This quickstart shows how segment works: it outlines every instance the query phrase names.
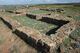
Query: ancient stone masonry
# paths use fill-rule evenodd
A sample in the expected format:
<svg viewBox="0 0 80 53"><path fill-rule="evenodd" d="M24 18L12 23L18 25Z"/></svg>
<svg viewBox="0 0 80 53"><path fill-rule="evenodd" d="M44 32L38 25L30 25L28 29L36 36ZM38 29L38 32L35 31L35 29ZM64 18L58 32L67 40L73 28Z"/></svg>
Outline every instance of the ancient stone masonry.
<svg viewBox="0 0 80 53"><path fill-rule="evenodd" d="M35 14L28 12L27 12L26 16L28 16L30 18L34 19L38 19L38 20L46 17L46 20L48 18L60 20L70 21L74 21L75 20L66 16L63 16L62 14L62 16L58 14L51 15L45 14Z"/></svg>
<svg viewBox="0 0 80 53"><path fill-rule="evenodd" d="M76 26L77 24L76 28L80 28L80 21L76 21Z"/></svg>
<svg viewBox="0 0 80 53"><path fill-rule="evenodd" d="M36 19L36 15L31 14L27 14L25 15L33 19Z"/></svg>
<svg viewBox="0 0 80 53"><path fill-rule="evenodd" d="M55 12L55 9L39 9L41 10L48 11Z"/></svg>
<svg viewBox="0 0 80 53"><path fill-rule="evenodd" d="M55 9L39 9L42 10L47 11L56 12L60 12L65 11L63 9L59 8Z"/></svg>
<svg viewBox="0 0 80 53"><path fill-rule="evenodd" d="M9 28L13 30L20 26L21 26L20 23L15 20L12 19L12 18L5 16L1 17L0 18Z"/></svg>
<svg viewBox="0 0 80 53"><path fill-rule="evenodd" d="M42 51L43 52L47 52L45 53L49 52L50 52L50 51L54 46L55 48L55 43L53 43L53 41L46 36L45 35L41 35L40 32L37 31L33 29L26 27L22 26L24 27L17 28L14 32L15 33L21 37L22 39L26 39L24 40L30 44L31 45L36 47L34 48L36 48ZM22 33L26 35L24 35L20 34ZM22 36L23 36L23 37L22 38ZM24 37L25 36L27 37Z"/></svg>
<svg viewBox="0 0 80 53"><path fill-rule="evenodd" d="M72 18L65 17L65 20L64 17L58 17L54 18L51 16L44 16L46 15L43 16L42 14L41 18L38 19L38 21L42 21L43 23L43 21L50 24L55 24L59 26L59 27L55 32L57 33L53 34L55 33L51 33L48 37L45 33L44 35L42 34L37 30L31 28L27 26L23 26L18 22L17 21L12 19L13 18L9 18L4 16L5 17L0 17L0 18L9 28L14 29L16 29L11 31L14 33L23 40L27 43L35 48L40 51L44 53L54 53L56 48L58 48L56 47L60 45L58 44L61 44L65 38L67 38L72 31L75 30L76 25L75 22L76 24L75 20L71 19ZM38 15L27 14L26 16L28 16L32 19L36 19L37 20L36 18L38 18ZM49 22L50 21L52 22Z"/></svg>

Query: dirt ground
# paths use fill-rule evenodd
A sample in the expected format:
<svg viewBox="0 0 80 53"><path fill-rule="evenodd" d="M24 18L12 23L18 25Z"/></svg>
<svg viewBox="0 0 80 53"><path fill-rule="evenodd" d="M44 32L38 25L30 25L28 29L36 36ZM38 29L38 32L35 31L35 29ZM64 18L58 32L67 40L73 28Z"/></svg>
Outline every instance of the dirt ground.
<svg viewBox="0 0 80 53"><path fill-rule="evenodd" d="M26 43L14 34L12 33L10 29L6 26L4 24L0 19L0 53L37 53L37 51ZM7 35L6 36L6 34L7 34Z"/></svg>

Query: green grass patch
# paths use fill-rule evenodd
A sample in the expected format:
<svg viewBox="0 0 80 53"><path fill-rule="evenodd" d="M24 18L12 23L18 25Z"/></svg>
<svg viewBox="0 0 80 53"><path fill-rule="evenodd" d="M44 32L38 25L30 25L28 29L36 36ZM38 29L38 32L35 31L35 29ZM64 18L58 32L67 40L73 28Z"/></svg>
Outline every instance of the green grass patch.
<svg viewBox="0 0 80 53"><path fill-rule="evenodd" d="M72 18L76 19L74 20L80 20L80 16L76 16Z"/></svg>
<svg viewBox="0 0 80 53"><path fill-rule="evenodd" d="M78 39L76 38L80 37L80 28L77 28L77 29L73 31L70 35L71 36L73 36L71 37ZM73 39L69 37L67 38L65 38L64 42L63 40L63 44L67 47L68 46L70 46L71 42Z"/></svg>
<svg viewBox="0 0 80 53"><path fill-rule="evenodd" d="M77 28L77 29L73 31L70 35L71 36L74 38L76 38L80 37L80 28Z"/></svg>
<svg viewBox="0 0 80 53"><path fill-rule="evenodd" d="M31 10L30 12L34 14L42 14L51 13L49 11L39 10Z"/></svg>
<svg viewBox="0 0 80 53"><path fill-rule="evenodd" d="M69 38L65 38L65 40L63 42L65 46L69 46L71 42L71 39Z"/></svg>
<svg viewBox="0 0 80 53"><path fill-rule="evenodd" d="M57 27L56 25L50 24L44 22L38 21L34 19L31 19L25 16L15 16L17 17L13 17L13 18L22 24L22 25L31 27L32 28L38 30L42 33L45 33L49 31L49 30Z"/></svg>

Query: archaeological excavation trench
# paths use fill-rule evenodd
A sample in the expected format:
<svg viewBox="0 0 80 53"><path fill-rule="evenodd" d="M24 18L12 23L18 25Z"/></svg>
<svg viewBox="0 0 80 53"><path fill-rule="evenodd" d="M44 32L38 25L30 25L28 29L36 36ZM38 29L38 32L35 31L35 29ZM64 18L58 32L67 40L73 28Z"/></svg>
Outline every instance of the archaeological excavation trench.
<svg viewBox="0 0 80 53"><path fill-rule="evenodd" d="M61 20L54 19L47 17L43 17L40 19L36 19L36 16L33 17L31 14L31 16L29 15L27 16L16 16L8 19L6 18L0 17L1 20L11 29L15 28L15 30L12 30L12 32L22 39L24 41L33 47L37 49L37 50L42 52L43 53L53 53L54 51L54 49L56 46L55 42L52 40L50 39L52 38L49 38L51 34L55 34L54 35L59 32L55 32L58 30L63 26L69 23L71 21ZM21 25L19 25L20 22ZM64 35L63 38L65 37ZM15 24L16 22L16 26ZM60 40L59 38L58 40ZM57 43L57 40L56 41Z"/></svg>
<svg viewBox="0 0 80 53"><path fill-rule="evenodd" d="M55 24L56 27L54 29L54 27L48 30L45 34L49 36L52 34L55 34L58 29L62 26L68 23L69 23L69 21L61 20L54 19L47 17L42 17L42 18L38 20L36 19L36 15L32 15L28 14L25 16L29 16L27 17L38 21L39 21L43 23L47 23L47 25L50 24L54 26ZM43 24L43 26L44 26L44 25Z"/></svg>
<svg viewBox="0 0 80 53"><path fill-rule="evenodd" d="M20 18L15 17L16 20L22 23L23 25L27 25L28 26L28 25L32 25L30 27L39 30L41 33L44 33L46 35L50 36L51 34L55 34L57 30L62 26L70 22L69 21L64 21L64 20L57 20L57 19L52 19L47 17L42 17L42 19L36 20L36 16L33 16L31 15L30 17L29 16L24 18L24 17L21 17L21 19ZM8 25L9 28L12 29L12 26L7 22L4 19L1 18L2 21L7 25ZM37 28L33 26L36 26L39 25ZM33 21L33 23L30 23L31 21ZM24 23L28 21L28 23ZM23 22L22 20L24 20ZM28 24L29 22L30 24ZM41 29L40 27L42 27ZM49 27L51 27L50 29ZM41 32L40 30L42 30ZM46 28L46 27L48 27ZM48 29L46 30L46 29ZM33 18L32 17L33 17ZM26 18L27 18L27 19ZM29 20L29 21L28 20ZM35 24L35 25L34 25ZM45 26L46 25L46 26Z"/></svg>

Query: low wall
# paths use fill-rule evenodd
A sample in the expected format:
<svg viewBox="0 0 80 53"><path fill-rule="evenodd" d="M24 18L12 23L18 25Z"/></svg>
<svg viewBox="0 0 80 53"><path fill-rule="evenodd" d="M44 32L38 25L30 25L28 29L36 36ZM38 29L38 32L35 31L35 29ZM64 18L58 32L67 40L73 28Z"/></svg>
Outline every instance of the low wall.
<svg viewBox="0 0 80 53"><path fill-rule="evenodd" d="M0 18L9 28L13 30L16 29L16 28L21 26L21 24L15 20L10 17L10 18L5 16L4 17L0 17Z"/></svg>
<svg viewBox="0 0 80 53"><path fill-rule="evenodd" d="M28 14L26 14L26 16L32 18L32 19L36 19L36 15Z"/></svg>
<svg viewBox="0 0 80 53"><path fill-rule="evenodd" d="M52 52L53 49L54 51L54 44L55 44L52 40L45 36L41 34L39 34L41 33L37 31L28 27L23 26L23 27L18 28L14 31L12 32L15 33L17 35L23 40L30 45L37 49L41 51L41 52L48 53ZM51 46L51 44L52 44L52 45Z"/></svg>
<svg viewBox="0 0 80 53"><path fill-rule="evenodd" d="M7 17L0 17L1 20L11 29L12 29L13 34L14 33L23 40L30 45L43 53L54 53L56 48L58 47L58 45L62 43L64 39L68 37L71 32L74 31L76 26L75 21L71 21L68 23L62 26L56 31L58 33L53 34L50 36L43 35L38 31L34 29L30 28L26 26L21 26L21 24L17 22L17 21ZM14 29L16 30L13 30Z"/></svg>

